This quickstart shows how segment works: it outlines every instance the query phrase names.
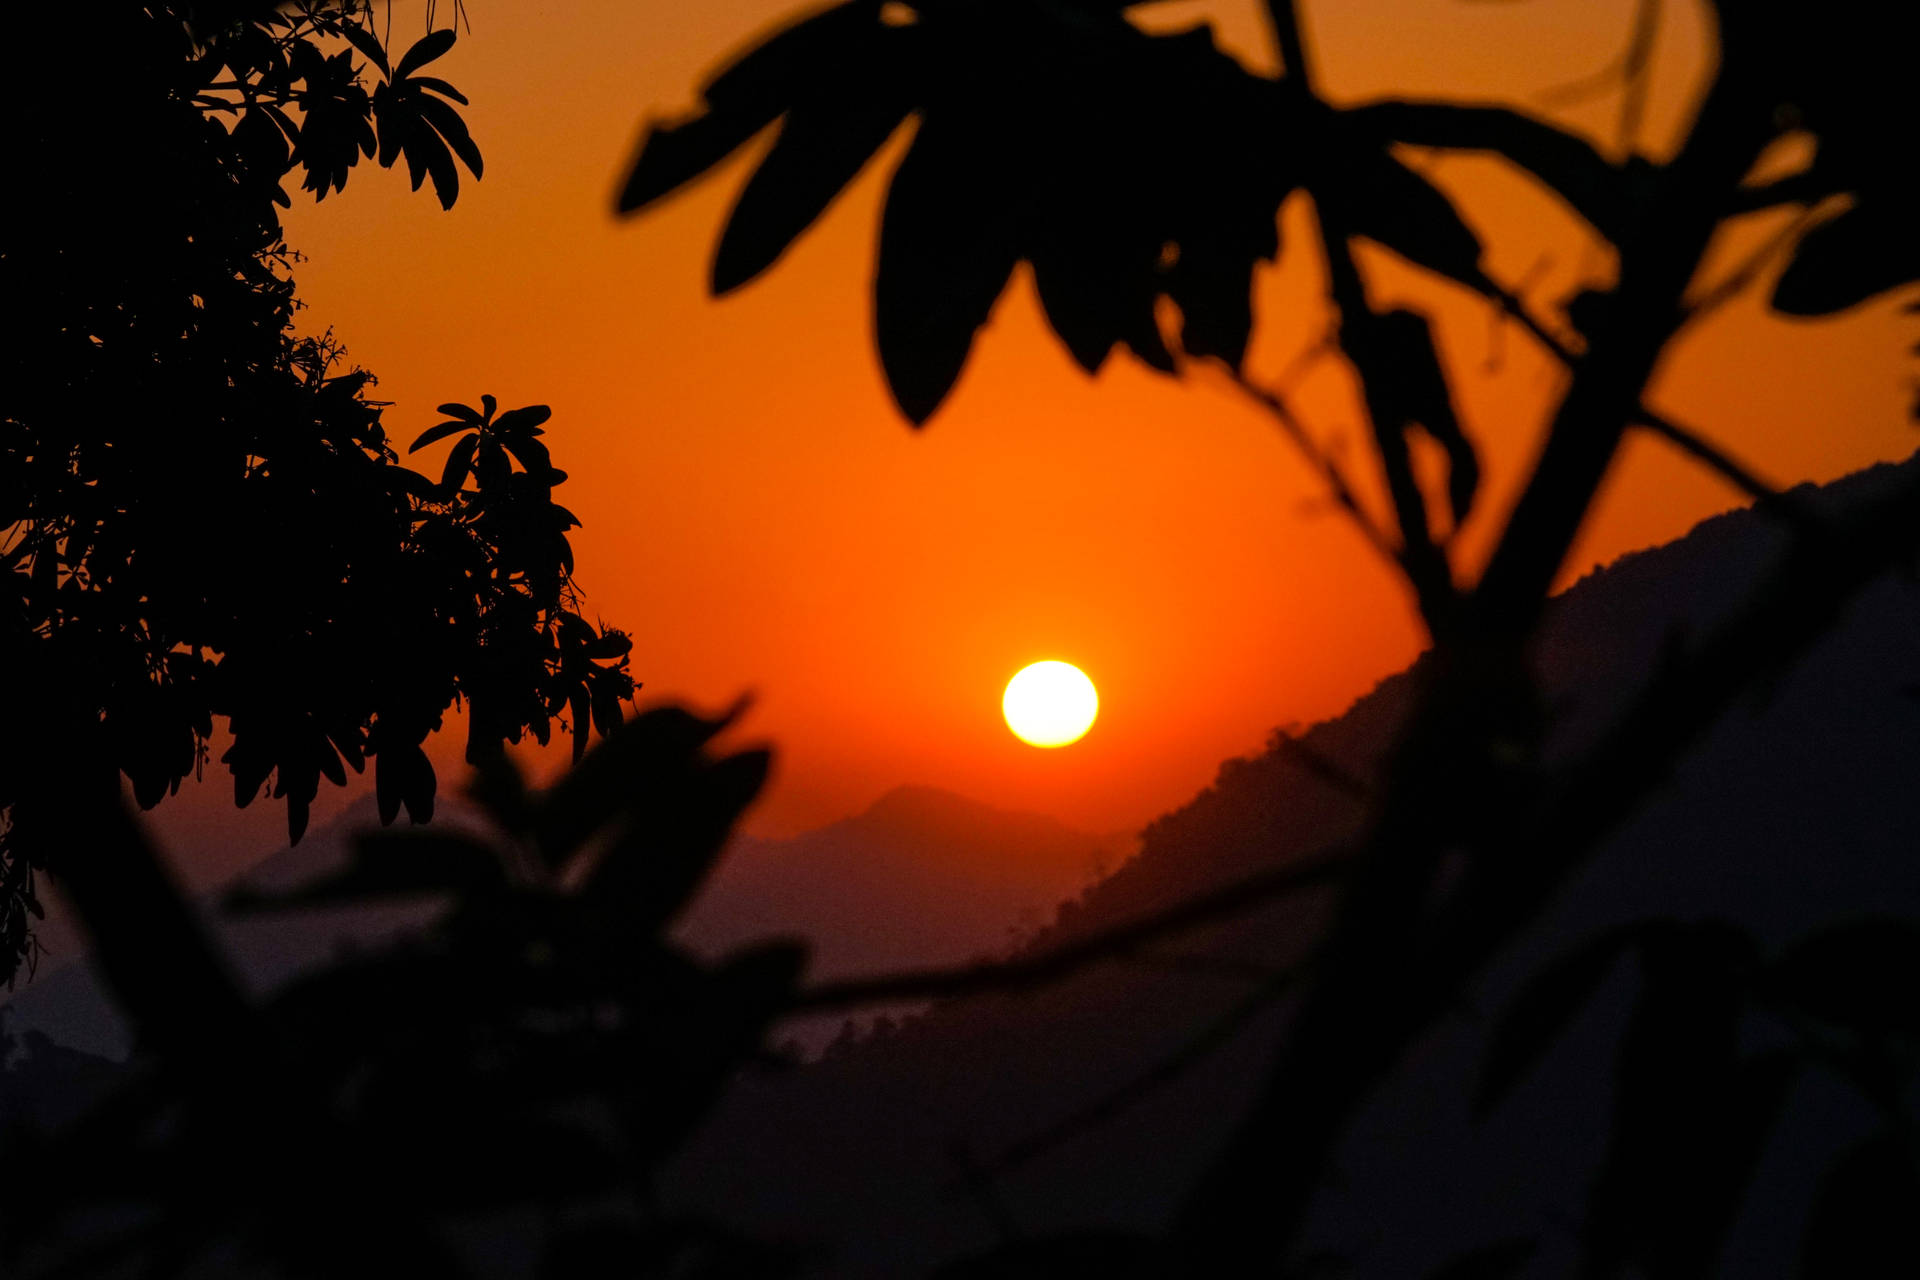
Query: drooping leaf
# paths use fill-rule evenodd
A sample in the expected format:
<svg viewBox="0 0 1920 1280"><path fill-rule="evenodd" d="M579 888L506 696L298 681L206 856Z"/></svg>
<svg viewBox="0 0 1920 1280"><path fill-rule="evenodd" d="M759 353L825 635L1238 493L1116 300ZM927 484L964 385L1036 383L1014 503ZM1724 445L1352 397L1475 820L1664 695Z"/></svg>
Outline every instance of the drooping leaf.
<svg viewBox="0 0 1920 1280"><path fill-rule="evenodd" d="M1744 1069L1738 1059L1739 1031L1755 949L1752 939L1729 924L1701 922L1646 929L1640 941L1642 989L1622 1037L1616 1071L1615 1120L1589 1202L1589 1223L1601 1267L1636 1266L1652 1276L1708 1274L1727 1220L1721 1213L1705 1211L1706 1189L1717 1181L1722 1195L1728 1182L1751 1171L1729 1168L1723 1163L1729 1135L1741 1128Z"/></svg>
<svg viewBox="0 0 1920 1280"><path fill-rule="evenodd" d="M477 433L464 437L455 444L449 455L444 468L441 483L445 489L457 491L462 487L471 468L480 437Z"/></svg>
<svg viewBox="0 0 1920 1280"><path fill-rule="evenodd" d="M445 55L456 43L456 32L451 28L445 28L428 34L412 45L393 68L392 80L405 80L413 72Z"/></svg>
<svg viewBox="0 0 1920 1280"><path fill-rule="evenodd" d="M422 89L430 90L461 105L469 105L469 99L454 86L442 79L426 76L411 76L409 80L410 85Z"/></svg>
<svg viewBox="0 0 1920 1280"><path fill-rule="evenodd" d="M1855 207L1809 230L1800 240L1773 293L1772 306L1788 315L1819 316L1846 310L1886 291L1920 279L1920 239L1914 235L1913 208L1905 209L1889 200L1867 198Z"/></svg>
<svg viewBox="0 0 1920 1280"><path fill-rule="evenodd" d="M874 324L881 365L896 402L913 426L923 425L956 383L977 333L1003 290L1020 255L1015 217L999 189L993 142L961 125L945 129L929 120L895 173L882 216L875 282Z"/></svg>
<svg viewBox="0 0 1920 1280"><path fill-rule="evenodd" d="M344 37L385 75L391 78L391 73L386 52L379 39L369 30L353 20L340 24L339 30Z"/></svg>
<svg viewBox="0 0 1920 1280"><path fill-rule="evenodd" d="M495 432L502 435L522 433L538 436L540 426L552 418L552 410L548 405L537 404L512 409L500 414L493 424Z"/></svg>
<svg viewBox="0 0 1920 1280"><path fill-rule="evenodd" d="M681 911L708 875L734 825L765 784L772 763L769 751L752 749L714 762L702 762L672 790L672 803L649 805L639 813L648 820L646 829L616 843L597 866L589 882L592 892L603 897L638 928L651 931Z"/></svg>
<svg viewBox="0 0 1920 1280"><path fill-rule="evenodd" d="M417 109L423 121L432 127L466 166L476 179L483 177L484 167L483 158L464 121L452 107L437 99L423 93L417 97ZM452 201L448 200L444 204L450 205Z"/></svg>
<svg viewBox="0 0 1920 1280"><path fill-rule="evenodd" d="M1584 1009L1636 935L1629 927L1602 931L1545 965L1522 984L1492 1030L1472 1102L1475 1113L1483 1116L1506 1099Z"/></svg>
<svg viewBox="0 0 1920 1280"><path fill-rule="evenodd" d="M453 420L440 423L423 432L411 445L407 451L411 454L452 434L473 429L474 423L470 421Z"/></svg>
<svg viewBox="0 0 1920 1280"><path fill-rule="evenodd" d="M771 118L706 112L673 124L658 124L649 129L616 203L617 212L630 214L641 210L715 167L770 123Z"/></svg>
<svg viewBox="0 0 1920 1280"><path fill-rule="evenodd" d="M763 272L820 216L845 186L849 184L905 118L910 104L893 86L853 85L855 92L802 100L788 112L770 150L742 190L716 247L710 286L717 296L738 288Z"/></svg>
<svg viewBox="0 0 1920 1280"><path fill-rule="evenodd" d="M1251 256L1211 252L1211 246L1202 241L1184 247L1168 283L1168 293L1181 308L1181 347L1192 356L1217 358L1236 369L1244 362L1253 327L1252 301L1254 260Z"/></svg>
<svg viewBox="0 0 1920 1280"><path fill-rule="evenodd" d="M1348 230L1376 241L1411 262L1482 292L1493 287L1481 267L1482 249L1477 235L1467 226L1449 199L1430 182L1388 153L1361 154L1329 169L1314 191L1336 202Z"/></svg>
<svg viewBox="0 0 1920 1280"><path fill-rule="evenodd" d="M691 767L691 758L732 720L733 713L720 720L707 720L678 707L661 707L635 717L558 781L544 799L535 822L539 848L557 864L566 861L595 833L635 800L636 790L642 786L658 785L660 779L679 779Z"/></svg>

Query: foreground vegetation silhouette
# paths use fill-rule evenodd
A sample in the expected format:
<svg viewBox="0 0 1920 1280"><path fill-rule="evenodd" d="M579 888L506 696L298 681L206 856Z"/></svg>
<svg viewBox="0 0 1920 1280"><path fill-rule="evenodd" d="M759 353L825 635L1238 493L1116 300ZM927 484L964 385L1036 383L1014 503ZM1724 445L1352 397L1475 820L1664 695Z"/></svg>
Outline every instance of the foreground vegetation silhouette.
<svg viewBox="0 0 1920 1280"><path fill-rule="evenodd" d="M1730 220L1790 205L1830 217L1798 223L1770 300L1788 315L1833 313L1920 276L1908 215L1915 191L1881 146L1915 126L1897 60L1864 5L1808 16L1788 5L1715 5L1721 54L1679 151L1658 165L1634 153L1660 5L1644 0L1621 71L1623 164L1544 122L1498 108L1390 101L1339 109L1320 95L1292 0L1266 4L1282 76L1262 77L1216 49L1206 28L1152 35L1126 20L1127 4L876 4L854 0L788 26L707 81L697 113L648 132L618 203L638 211L696 178L777 121L777 134L729 214L712 262L715 293L737 288L771 266L911 114L914 135L887 188L874 279L874 330L886 381L910 422L924 423L948 394L1017 263L1028 263L1050 327L1089 371L1121 347L1163 373L1213 360L1271 412L1411 587L1435 647L1367 833L1348 854L1341 910L1310 968L1271 1080L1175 1224L1175 1254L1198 1275L1281 1269L1345 1125L1475 973L1531 920L1748 681L1799 654L1868 578L1914 555L1920 497L1910 482L1843 523L1818 520L1698 434L1646 407L1643 392L1675 337L1771 260L1703 280L1709 244ZM1643 428L1685 449L1797 527L1795 549L1721 632L1675 652L1584 760L1552 765L1539 752L1547 719L1525 658L1551 586L1623 440ZM1648 988L1622 1071L1617 1140L1586 1228L1596 1273L1697 1274L1709 1263L1783 1093L1782 1063L1746 1063L1733 1049L1729 974L1755 968L1686 933L1644 941ZM1353 249L1363 239L1487 300L1567 366L1538 462L1478 582L1461 588L1440 535L1464 521L1478 493L1478 466L1424 315L1372 305ZM1278 206L1297 189L1311 198L1340 352L1356 373L1393 519L1383 528L1284 398L1246 373L1255 266L1278 255ZM1486 273L1480 241L1442 193L1392 153L1400 144L1493 152L1546 186L1618 253L1616 280L1544 316ZM1857 979L1871 954L1893 975L1846 1035L1882 1067L1894 1062L1920 969L1912 928L1865 926L1828 947L1827 981ZM1888 1112L1888 1131L1833 1176L1902 1190L1919 1186L1912 1119L1872 1070L1857 1078ZM1788 133L1811 133L1819 150L1805 168L1773 183L1748 183L1764 152ZM1500 1042L1502 1080L1555 1028L1531 1003ZM1411 465L1412 434L1429 436L1449 457L1447 484L1430 493ZM1535 999L1559 1011L1576 1007L1579 987ZM1481 1260L1481 1270L1525 1265L1522 1252ZM1813 1247L1848 1237L1821 1223ZM1179 314L1172 330L1155 313L1162 299Z"/></svg>
<svg viewBox="0 0 1920 1280"><path fill-rule="evenodd" d="M120 774L148 808L204 769L217 716L233 738L224 755L241 806L270 786L298 840L322 777L338 784L373 760L383 819L431 816L437 779L421 743L459 703L475 748L530 732L545 742L555 715L569 708L582 746L590 718L609 729L631 689L624 635L583 618L566 531L577 522L551 495L563 479L539 438L548 410L442 405L450 420L413 445L462 434L437 479L399 465L366 371L349 367L335 338L297 335L290 250L276 216L292 177L317 198L342 190L361 159L406 167L450 207L463 165L478 177L483 160L453 104L466 99L426 70L455 43L453 30L434 31L391 60L363 3L308 3L211 26L194 6L30 5L13 21L21 49L86 49L89 91L57 112L34 104L39 86L15 82L10 117L23 123L14 163L36 191L7 217L0 282L17 325L0 359L0 545L8 592L0 627L9 731L0 770L0 977L31 959L35 869L53 867L85 913L130 916L107 933L162 928L152 875L71 839L72 813L116 803Z"/></svg>
<svg viewBox="0 0 1920 1280"><path fill-rule="evenodd" d="M698 115L650 131L621 197L637 210L693 180L778 120L780 133L736 203L714 258L718 292L766 270L910 115L918 121L881 222L874 312L881 366L905 416L923 423L946 397L1016 263L1030 262L1050 325L1089 370L1121 348L1170 375L1213 361L1270 411L1410 584L1433 640L1405 730L1357 840L1012 962L803 988L790 946L701 966L662 939L764 777L765 755L708 756L716 724L667 710L618 726L625 645L578 619L536 413L453 407L442 433L464 435L438 487L394 465L357 374L335 375L326 343L293 360L270 200L296 166L316 196L338 189L358 157L402 158L449 203L479 154L447 119L457 92L414 75L448 34L391 63L349 6L311 6L211 31L173 10L127 9L121 84L165 167L131 172L143 191L207 167L211 193L136 223L169 273L210 226L238 237L206 282L159 281L168 314L197 314L230 291L266 313L199 345L138 353L127 373L62 385L134 397L93 422L129 421L208 358L216 403L272 369L276 394L324 399L354 427L305 411L327 481L265 488L301 462L211 433L280 519L235 539L249 593L212 610L204 583L114 597L116 574L193 572L171 507L106 549L62 507L101 491L86 448L40 445L64 400L4 412L19 453L13 564L24 610L5 657L40 735L11 734L9 867L46 859L70 884L144 1043L134 1082L19 1166L37 1175L6 1211L11 1262L28 1273L256 1266L338 1275L376 1256L412 1270L595 1274L782 1275L806 1258L655 1210L652 1174L782 1013L1022 987L1310 886L1339 885L1339 912L1307 962L1270 989L1293 1003L1287 1035L1256 1102L1165 1235L1015 1240L952 1276L1288 1274L1309 1203L1354 1115L1491 958L1529 923L1741 691L1806 650L1864 583L1915 554L1920 494L1911 478L1844 516L1816 514L1641 398L1665 351L1726 282L1699 278L1710 241L1730 219L1789 206L1812 211L1771 297L1793 315L1836 311L1920 276L1909 231L1913 192L1878 140L1913 133L1896 52L1864 6L1715 5L1722 53L1685 142L1670 160L1613 163L1585 141L1507 110L1394 101L1340 109L1319 96L1293 4L1267 5L1283 75L1254 75L1197 32L1148 35L1106 0L849 2L778 32L707 83ZM1880 1111L1884 1127L1834 1166L1807 1234L1808 1274L1858 1274L1875 1249L1902 1247L1900 1209L1920 1198L1913 1099L1920 937L1911 921L1878 918L1772 950L1714 922L1650 922L1585 941L1526 987L1496 1032L1480 1101L1497 1107L1623 956L1637 958L1643 986L1620 1057L1612 1142L1580 1232L1593 1275L1707 1273L1794 1077L1835 1070ZM449 905L420 939L298 984L264 1009L243 1002L188 926L157 937L151 916L187 913L157 875L88 893L89 876L155 864L116 791L123 769L145 803L185 775L215 713L233 718L235 772L249 795L272 771L296 815L341 757L415 749L456 693L468 702L479 793L504 835L498 847L432 833L380 837L305 902L429 893ZM1555 578L1622 440L1650 430L1746 489L1793 534L1792 549L1719 631L1679 645L1587 751L1567 762L1541 752L1548 717L1525 659ZM1568 366L1537 465L1480 580L1460 586L1443 537L1478 501L1478 461L1423 315L1373 307L1352 248L1367 239L1489 301ZM1326 275L1343 355L1357 373L1392 521L1380 524L1284 397L1246 372L1255 265L1279 254L1278 205L1298 189L1314 206ZM1544 315L1485 273L1479 241L1442 193L1394 156L1399 144L1496 152L1552 189L1619 253L1616 282ZM456 618L503 626L408 669L336 622L400 604L395 548L411 571L460 585ZM497 746L564 709L613 733L548 794L529 795ZM7 395L65 359L107 360L115 334L80 322L40 330L49 350L7 374ZM170 432L125 483L178 476L161 494L218 502ZM43 148L87 210L128 179L65 160L85 130ZM1820 142L1810 167L1763 185L1746 181L1765 149L1793 130ZM115 658L54 667L97 595ZM1532 1255L1524 1238L1460 1259L1452 1276L1517 1275ZM1795 1033L1784 1049L1748 1051L1734 1032L1749 1007L1769 1008ZM277 698L256 711L223 684L268 661ZM1422 486L1410 461L1416 433L1449 457L1446 484ZM294 51L337 35L384 75L367 95L351 55ZM1649 60L1638 41L1622 64L1628 127ZM429 794L416 764L382 792L385 808ZM255 83L306 108L298 123L248 101ZM286 566L338 555L370 527L365 558L326 559L304 584ZM117 318L154 314L113 301L116 274L86 296ZM251 119L263 163L223 160ZM149 685L168 691L164 713L118 709ZM226 224L222 199L245 185L255 212ZM208 421L253 423L268 392ZM6 253L9 274L72 259ZM150 618L170 598L192 601L186 624ZM304 613L320 579L345 602Z"/></svg>

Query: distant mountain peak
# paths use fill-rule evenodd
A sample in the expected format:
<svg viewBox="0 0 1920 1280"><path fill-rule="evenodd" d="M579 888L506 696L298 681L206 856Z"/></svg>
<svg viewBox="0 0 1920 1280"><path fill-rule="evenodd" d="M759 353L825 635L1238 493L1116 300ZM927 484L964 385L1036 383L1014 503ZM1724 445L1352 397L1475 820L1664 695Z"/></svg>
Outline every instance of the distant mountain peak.
<svg viewBox="0 0 1920 1280"><path fill-rule="evenodd" d="M1063 835L1085 835L1053 816L1034 812L1001 808L940 787L924 784L905 784L887 791L860 813L844 821L844 825L891 830L933 829L947 831L1009 825L1047 829Z"/></svg>

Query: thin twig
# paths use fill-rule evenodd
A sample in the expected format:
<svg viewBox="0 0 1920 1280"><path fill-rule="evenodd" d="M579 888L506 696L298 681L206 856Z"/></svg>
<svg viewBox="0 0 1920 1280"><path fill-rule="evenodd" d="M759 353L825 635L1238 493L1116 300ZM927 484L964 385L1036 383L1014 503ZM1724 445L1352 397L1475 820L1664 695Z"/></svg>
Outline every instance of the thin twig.
<svg viewBox="0 0 1920 1280"><path fill-rule="evenodd" d="M1801 518L1807 512L1696 430L1681 425L1642 403L1634 413L1635 423L1676 446L1723 477L1735 487L1775 512ZM1507 317L1517 322L1563 364L1571 367L1579 358L1522 305L1520 298L1510 293L1488 296ZM1778 237L1735 273L1743 285L1777 246ZM1688 318L1700 313L1698 304Z"/></svg>
<svg viewBox="0 0 1920 1280"><path fill-rule="evenodd" d="M1624 150L1632 151L1638 143L1651 85L1651 70L1661 11L1661 0L1641 0L1636 10L1635 23L1623 65L1623 87L1618 141Z"/></svg>
<svg viewBox="0 0 1920 1280"><path fill-rule="evenodd" d="M1226 372L1229 383L1267 411L1309 464L1317 471L1340 507L1352 518L1370 544L1397 567L1402 563L1402 551L1397 542L1367 513L1338 464L1321 448L1283 395L1252 380L1241 370L1216 362Z"/></svg>
<svg viewBox="0 0 1920 1280"><path fill-rule="evenodd" d="M1276 734L1272 740L1275 750L1296 760L1312 774L1352 798L1364 802L1372 800L1375 795L1374 787L1328 756L1307 744L1301 737L1283 731Z"/></svg>
<svg viewBox="0 0 1920 1280"><path fill-rule="evenodd" d="M1043 985L1099 962L1122 958L1143 945L1246 914L1279 897L1324 885L1340 877L1351 863L1352 850L1341 846L1251 874L1136 920L1097 932L1057 948L1002 961L905 971L893 974L826 983L799 992L787 1011L789 1016L882 1003L1019 991Z"/></svg>
<svg viewBox="0 0 1920 1280"><path fill-rule="evenodd" d="M1652 432L1708 466L1764 507L1799 517L1808 516L1802 504L1792 502L1784 492L1767 483L1696 431L1684 427L1642 405L1636 416L1638 425Z"/></svg>

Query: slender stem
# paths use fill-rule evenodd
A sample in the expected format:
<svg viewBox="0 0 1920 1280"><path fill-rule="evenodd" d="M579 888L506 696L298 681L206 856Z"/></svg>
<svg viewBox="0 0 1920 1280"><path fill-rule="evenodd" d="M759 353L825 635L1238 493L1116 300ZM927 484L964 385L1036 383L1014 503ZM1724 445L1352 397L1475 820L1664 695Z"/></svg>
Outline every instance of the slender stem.
<svg viewBox="0 0 1920 1280"><path fill-rule="evenodd" d="M1251 912L1275 898L1330 884L1351 866L1351 850L1341 847L1244 877L1147 916L1085 936L1065 945L1007 961L922 970L823 984L801 992L786 1012L800 1014L898 1001L921 1000L1032 989L1097 963L1123 957L1141 946Z"/></svg>

